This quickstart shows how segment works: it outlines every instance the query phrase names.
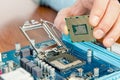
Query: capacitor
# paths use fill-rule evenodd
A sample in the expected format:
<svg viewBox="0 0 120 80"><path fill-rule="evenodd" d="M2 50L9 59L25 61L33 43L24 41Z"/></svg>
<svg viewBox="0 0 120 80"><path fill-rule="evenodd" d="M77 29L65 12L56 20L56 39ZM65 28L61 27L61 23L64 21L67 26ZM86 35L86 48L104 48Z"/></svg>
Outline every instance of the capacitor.
<svg viewBox="0 0 120 80"><path fill-rule="evenodd" d="M45 62L41 62L41 64L40 68L43 69L45 64Z"/></svg>
<svg viewBox="0 0 120 80"><path fill-rule="evenodd" d="M21 44L20 43L16 43L15 46L15 48L16 52L20 52L21 48Z"/></svg>
<svg viewBox="0 0 120 80"><path fill-rule="evenodd" d="M50 66L47 67L47 71L50 75L50 70L53 68Z"/></svg>
<svg viewBox="0 0 120 80"><path fill-rule="evenodd" d="M90 49L88 49L87 53L87 57L91 57L92 55L92 50Z"/></svg>
<svg viewBox="0 0 120 80"><path fill-rule="evenodd" d="M34 61L34 63L38 65L39 58L35 58Z"/></svg>
<svg viewBox="0 0 120 80"><path fill-rule="evenodd" d="M10 60L12 61L8 61L7 63L9 70L10 68L13 69L14 67L14 61Z"/></svg>
<svg viewBox="0 0 120 80"><path fill-rule="evenodd" d="M78 69L79 75L79 76L83 76L83 69L81 68Z"/></svg>
<svg viewBox="0 0 120 80"><path fill-rule="evenodd" d="M24 48L26 49L22 49L20 55L21 58L25 58L26 57L31 56L31 52L29 48Z"/></svg>
<svg viewBox="0 0 120 80"><path fill-rule="evenodd" d="M52 79L53 80L55 80L55 70L56 69L52 68L50 70L50 75Z"/></svg>
<svg viewBox="0 0 120 80"><path fill-rule="evenodd" d="M8 66L4 66L2 70L3 73L5 73L9 72Z"/></svg>
<svg viewBox="0 0 120 80"><path fill-rule="evenodd" d="M94 77L98 77L99 75L99 68L94 68Z"/></svg>
<svg viewBox="0 0 120 80"><path fill-rule="evenodd" d="M88 49L87 53L87 57L88 63L91 63L92 61L92 50L90 49Z"/></svg>
<svg viewBox="0 0 120 80"><path fill-rule="evenodd" d="M42 69L41 71L40 67L36 66L32 68L32 75L38 78L42 77L43 75L41 73Z"/></svg>
<svg viewBox="0 0 120 80"><path fill-rule="evenodd" d="M44 71L46 74L47 70L48 64L45 64L44 67Z"/></svg>
<svg viewBox="0 0 120 80"><path fill-rule="evenodd" d="M38 66L41 67L42 60L39 60L38 62Z"/></svg>
<svg viewBox="0 0 120 80"><path fill-rule="evenodd" d="M36 57L37 55L36 51L34 49L33 51L33 57Z"/></svg>

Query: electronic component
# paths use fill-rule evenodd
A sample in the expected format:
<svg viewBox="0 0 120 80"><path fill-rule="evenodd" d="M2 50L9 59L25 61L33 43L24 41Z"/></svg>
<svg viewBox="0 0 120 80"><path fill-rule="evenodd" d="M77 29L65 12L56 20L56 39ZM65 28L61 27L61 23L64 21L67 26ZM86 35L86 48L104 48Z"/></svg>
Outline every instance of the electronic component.
<svg viewBox="0 0 120 80"><path fill-rule="evenodd" d="M13 68L14 66L14 61L10 60L11 61L7 61L7 63L8 67Z"/></svg>
<svg viewBox="0 0 120 80"><path fill-rule="evenodd" d="M94 77L98 77L99 75L99 68L94 68Z"/></svg>
<svg viewBox="0 0 120 80"><path fill-rule="evenodd" d="M9 70L8 66L4 66L2 70L3 73L5 73L9 72Z"/></svg>
<svg viewBox="0 0 120 80"><path fill-rule="evenodd" d="M92 50L90 49L88 49L87 54L87 59L88 63L91 63L92 61Z"/></svg>
<svg viewBox="0 0 120 80"><path fill-rule="evenodd" d="M83 75L83 70L84 69L80 68L78 70L79 73L78 74L81 78Z"/></svg>
<svg viewBox="0 0 120 80"><path fill-rule="evenodd" d="M32 68L32 74L34 77L41 78L42 76L42 69L40 67L36 66Z"/></svg>
<svg viewBox="0 0 120 80"><path fill-rule="evenodd" d="M11 71L14 69L14 61L10 60L11 61L7 61L7 65L10 72Z"/></svg>
<svg viewBox="0 0 120 80"><path fill-rule="evenodd" d="M27 57L31 55L31 52L29 48L25 48L27 49L22 49L20 54L21 58Z"/></svg>
<svg viewBox="0 0 120 80"><path fill-rule="evenodd" d="M56 76L55 71L55 69L53 68L51 68L49 74L50 72L50 76L52 80L55 80L56 79L55 74Z"/></svg>
<svg viewBox="0 0 120 80"><path fill-rule="evenodd" d="M52 58L48 58L47 61L49 63L53 66L60 70L60 71L64 71L68 70L72 68L74 68L78 66L81 66L85 64L85 61L80 60L73 56L68 53L58 53L60 54L56 56L52 56Z"/></svg>
<svg viewBox="0 0 120 80"><path fill-rule="evenodd" d="M68 29L71 39L73 42L89 41L93 41L96 39L94 39L92 34L93 32L93 30L91 26L89 25L88 20L88 15L83 16L71 17L65 18L65 19Z"/></svg>
<svg viewBox="0 0 120 80"><path fill-rule="evenodd" d="M26 64L26 68L25 69L29 72L31 73L32 72L32 68L36 66L34 63L30 62L29 62L27 63Z"/></svg>
<svg viewBox="0 0 120 80"><path fill-rule="evenodd" d="M16 52L20 52L21 49L21 45L18 43L16 43L15 46Z"/></svg>
<svg viewBox="0 0 120 80"><path fill-rule="evenodd" d="M34 80L32 76L29 74L31 73L29 73L22 68L19 68L14 71L11 71L11 72L0 75L0 80L17 80L15 79L20 80Z"/></svg>
<svg viewBox="0 0 120 80"><path fill-rule="evenodd" d="M31 39L29 35L28 36L27 31L38 29L43 28L41 29L45 30L48 35L49 38L55 41L58 46L63 48L63 51L66 51L67 49L62 41L59 39L57 34L55 30L54 31L54 27L53 23L51 23L47 21L45 21L41 19L41 21L36 24L26 25L24 25L20 28L23 33L30 43L33 48L33 50L34 48L36 53L42 55L40 56L45 56L41 54L43 53L41 52L45 52L39 47L36 47L34 43ZM38 57L41 58L43 57ZM28 24L28 21L27 22ZM32 25L34 26L31 26Z"/></svg>
<svg viewBox="0 0 120 80"><path fill-rule="evenodd" d="M26 58L21 58L20 61L20 66L25 69L26 67L26 63L31 62Z"/></svg>

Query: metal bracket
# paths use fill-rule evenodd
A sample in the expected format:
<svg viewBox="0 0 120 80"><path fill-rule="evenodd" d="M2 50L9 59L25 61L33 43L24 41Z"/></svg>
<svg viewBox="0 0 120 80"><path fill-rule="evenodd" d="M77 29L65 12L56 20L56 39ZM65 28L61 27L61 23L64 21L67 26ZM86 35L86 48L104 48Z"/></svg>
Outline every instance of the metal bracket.
<svg viewBox="0 0 120 80"><path fill-rule="evenodd" d="M22 27L20 27L21 30L32 46L37 53L38 54L42 53L43 51L40 49L36 48L36 46L35 45L26 32L27 31L33 30L37 29L42 28L45 30L48 35L48 37L55 41L56 43L59 47L60 48L61 48L66 51L67 51L67 49L63 42L58 38L58 35L54 28L55 28L54 24L52 23L41 19L40 21L31 20L31 22L28 21L26 22L25 23Z"/></svg>

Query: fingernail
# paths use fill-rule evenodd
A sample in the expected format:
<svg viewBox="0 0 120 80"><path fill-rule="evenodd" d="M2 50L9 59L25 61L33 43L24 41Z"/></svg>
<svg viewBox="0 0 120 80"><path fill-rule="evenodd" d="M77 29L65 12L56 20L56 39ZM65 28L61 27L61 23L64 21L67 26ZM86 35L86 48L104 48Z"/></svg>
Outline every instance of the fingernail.
<svg viewBox="0 0 120 80"><path fill-rule="evenodd" d="M114 45L114 41L115 42L113 38L109 38L105 40L104 44L106 47L110 47L113 43Z"/></svg>
<svg viewBox="0 0 120 80"><path fill-rule="evenodd" d="M100 29L99 29L95 31L94 30L93 34L96 39L100 39L106 34Z"/></svg>
<svg viewBox="0 0 120 80"><path fill-rule="evenodd" d="M99 22L99 17L98 16L94 16L93 18L92 16L91 22L90 22L92 26L97 26Z"/></svg>

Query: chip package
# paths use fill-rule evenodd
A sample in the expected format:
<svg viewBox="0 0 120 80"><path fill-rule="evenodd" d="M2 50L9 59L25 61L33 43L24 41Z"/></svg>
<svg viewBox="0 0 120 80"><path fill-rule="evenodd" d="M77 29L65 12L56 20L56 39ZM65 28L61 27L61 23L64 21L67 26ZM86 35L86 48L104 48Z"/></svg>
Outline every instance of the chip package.
<svg viewBox="0 0 120 80"><path fill-rule="evenodd" d="M84 15L86 16L81 16L71 17L65 18L66 24L71 38L72 42L76 42L87 41L94 41L95 40L93 36L93 29L88 22L88 15Z"/></svg>

